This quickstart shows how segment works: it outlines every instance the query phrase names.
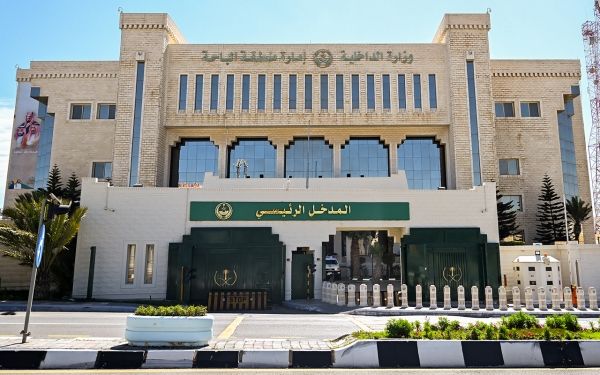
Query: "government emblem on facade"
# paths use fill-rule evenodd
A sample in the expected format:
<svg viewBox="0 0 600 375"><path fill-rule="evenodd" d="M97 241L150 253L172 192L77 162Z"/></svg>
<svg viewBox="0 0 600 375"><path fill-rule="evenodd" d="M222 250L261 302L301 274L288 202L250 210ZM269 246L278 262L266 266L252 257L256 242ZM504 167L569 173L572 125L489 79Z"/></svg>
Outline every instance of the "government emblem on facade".
<svg viewBox="0 0 600 375"><path fill-rule="evenodd" d="M214 282L217 286L221 287L226 286L232 286L236 283L237 279L237 274L234 269L230 271L230 270L225 269L219 273L219 271L215 271L214 278Z"/></svg>
<svg viewBox="0 0 600 375"><path fill-rule="evenodd" d="M442 273L443 278L448 282L459 282L462 278L462 270L458 267L454 267L452 266L447 269L446 267L445 267Z"/></svg>
<svg viewBox="0 0 600 375"><path fill-rule="evenodd" d="M215 214L218 219L222 220L226 220L230 218L233 212L233 210L232 206L228 203L220 203L216 206L215 210Z"/></svg>
<svg viewBox="0 0 600 375"><path fill-rule="evenodd" d="M316 51L314 55L314 61L317 66L321 68L323 68L327 67L331 65L333 60L333 57L330 51L325 49L321 49L317 51Z"/></svg>

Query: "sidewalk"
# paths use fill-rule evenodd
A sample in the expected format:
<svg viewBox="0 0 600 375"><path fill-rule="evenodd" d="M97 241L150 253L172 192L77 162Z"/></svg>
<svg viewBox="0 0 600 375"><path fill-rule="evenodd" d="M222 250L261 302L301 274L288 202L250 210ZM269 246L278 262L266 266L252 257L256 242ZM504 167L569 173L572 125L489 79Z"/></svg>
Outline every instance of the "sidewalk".
<svg viewBox="0 0 600 375"><path fill-rule="evenodd" d="M45 312L129 312L134 312L135 310L140 304L125 303L117 302L96 302L44 301L33 301L32 311ZM27 301L0 301L0 311L4 312L11 311L25 311L27 306Z"/></svg>

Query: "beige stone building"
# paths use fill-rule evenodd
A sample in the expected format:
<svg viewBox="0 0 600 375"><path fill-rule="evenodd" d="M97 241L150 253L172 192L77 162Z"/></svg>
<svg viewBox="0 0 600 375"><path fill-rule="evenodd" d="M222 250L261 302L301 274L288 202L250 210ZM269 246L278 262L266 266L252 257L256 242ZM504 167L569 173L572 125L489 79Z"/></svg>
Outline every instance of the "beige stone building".
<svg viewBox="0 0 600 375"><path fill-rule="evenodd" d="M65 173L98 179L84 182L81 203L90 207L79 237L74 294L83 295L88 276L89 247L97 246L96 277L103 279L98 295L113 298L142 297L153 287L158 298L178 295L178 266L186 266L186 251L175 249L186 242L196 228L269 227L285 248L280 262L283 274L280 300L294 297L293 255L312 255L319 266L326 253L336 252L344 266L350 262L343 231L356 229L379 230L387 240L390 249L402 254L404 276L438 278L437 273L416 275L428 260L410 255L419 240L414 228L446 233L438 243L453 244L447 228L478 230L469 241L481 244L477 251L497 254L499 241L496 223L495 186L515 206L523 240L529 244L535 241L537 201L544 174L551 176L558 194L591 200L579 90L580 64L579 60L491 60L489 50L490 14L446 14L430 44L337 44L251 45L189 44L167 14L120 14L119 26L122 32L119 61L87 62L31 62L30 69L18 69L19 97L11 157L5 205L12 202L26 180L34 187L44 187L50 167L55 164ZM285 217L286 207L273 209L270 202L295 202L287 217L305 208L314 214L300 225L290 221L265 224L269 214ZM464 266L485 269L478 283L499 284L499 259L496 254L477 266L472 264L466 249ZM317 220L322 200L328 216L355 204L357 218L327 219L327 226ZM368 203L406 203L410 218L364 206ZM27 113L33 112L42 129L38 144L29 145ZM203 202L217 203L212 220L199 214ZM582 230L586 243L594 241L592 221ZM133 204L146 205L139 216L120 216L124 211L138 212ZM236 218L235 213L254 209L257 217ZM319 286L325 267L317 269L315 295ZM166 202L173 203L154 212L148 208ZM196 288L212 291L209 281ZM264 202L259 210L249 203Z"/></svg>

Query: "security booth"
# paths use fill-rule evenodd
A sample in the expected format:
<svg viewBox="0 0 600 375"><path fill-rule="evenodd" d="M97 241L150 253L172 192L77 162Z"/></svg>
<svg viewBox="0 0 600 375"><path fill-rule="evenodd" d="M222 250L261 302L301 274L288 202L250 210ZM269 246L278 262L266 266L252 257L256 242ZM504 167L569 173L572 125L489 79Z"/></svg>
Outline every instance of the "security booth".
<svg viewBox="0 0 600 375"><path fill-rule="evenodd" d="M558 287L561 294L563 287L560 269L561 262L557 259L546 254L541 255L540 251L536 251L534 255L518 256L513 262L513 272L517 285L523 294L526 287L531 287L534 292L533 294L535 303L538 303L538 287L542 286L545 288L547 301L551 301L551 295L550 291L554 286Z"/></svg>

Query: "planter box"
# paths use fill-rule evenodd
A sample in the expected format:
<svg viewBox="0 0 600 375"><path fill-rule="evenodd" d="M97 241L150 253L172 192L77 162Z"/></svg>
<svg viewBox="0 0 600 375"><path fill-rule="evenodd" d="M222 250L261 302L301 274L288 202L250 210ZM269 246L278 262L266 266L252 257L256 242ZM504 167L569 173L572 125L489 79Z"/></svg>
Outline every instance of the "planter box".
<svg viewBox="0 0 600 375"><path fill-rule="evenodd" d="M125 338L132 346L205 346L212 337L214 319L211 315L192 317L185 316L181 317L165 316L137 316L132 314L127 316L126 323Z"/></svg>

